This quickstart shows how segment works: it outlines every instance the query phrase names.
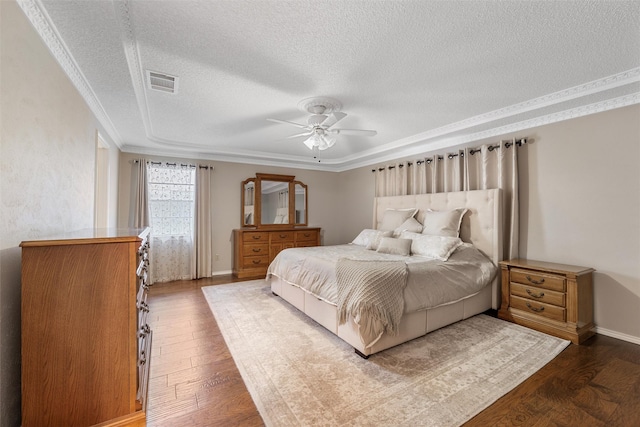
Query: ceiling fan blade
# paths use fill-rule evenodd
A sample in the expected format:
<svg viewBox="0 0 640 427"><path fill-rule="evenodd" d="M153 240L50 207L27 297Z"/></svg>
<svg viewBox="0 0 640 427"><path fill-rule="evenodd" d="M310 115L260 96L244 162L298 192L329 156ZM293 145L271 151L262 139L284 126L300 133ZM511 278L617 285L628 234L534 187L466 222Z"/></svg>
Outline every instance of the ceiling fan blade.
<svg viewBox="0 0 640 427"><path fill-rule="evenodd" d="M307 129L308 127L309 126L305 125L289 121L285 120L275 119L267 118L267 120L273 122L278 123L289 124L303 129Z"/></svg>
<svg viewBox="0 0 640 427"><path fill-rule="evenodd" d="M340 112L333 112L335 113L331 113L322 123L322 127L329 128L334 125L339 121L343 119L347 114Z"/></svg>
<svg viewBox="0 0 640 427"><path fill-rule="evenodd" d="M310 132L301 133L289 136L284 139L290 139L299 137L304 136L308 136L313 134L313 131L308 131Z"/></svg>
<svg viewBox="0 0 640 427"><path fill-rule="evenodd" d="M374 130L370 130L350 129L329 129L328 132L334 134L355 135L370 136L374 136L378 133Z"/></svg>

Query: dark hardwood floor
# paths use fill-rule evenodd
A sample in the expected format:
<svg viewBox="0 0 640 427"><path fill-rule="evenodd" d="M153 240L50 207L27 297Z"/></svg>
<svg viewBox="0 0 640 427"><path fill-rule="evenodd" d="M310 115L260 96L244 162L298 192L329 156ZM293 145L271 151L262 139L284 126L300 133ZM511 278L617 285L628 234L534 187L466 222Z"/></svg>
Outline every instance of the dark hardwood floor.
<svg viewBox="0 0 640 427"><path fill-rule="evenodd" d="M153 332L147 423L149 427L164 426L262 426L263 422L245 386L201 291L200 287L236 281L230 276L217 276L213 278L194 281L181 281L153 285L149 294L150 322ZM464 426L640 426L640 346L597 334L580 347L572 344L541 370L468 422Z"/></svg>

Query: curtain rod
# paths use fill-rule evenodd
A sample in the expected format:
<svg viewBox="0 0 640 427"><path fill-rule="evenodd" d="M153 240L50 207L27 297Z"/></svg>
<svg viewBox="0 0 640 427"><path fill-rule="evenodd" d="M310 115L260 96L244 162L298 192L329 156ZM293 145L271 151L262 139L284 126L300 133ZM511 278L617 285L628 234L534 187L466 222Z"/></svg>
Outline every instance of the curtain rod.
<svg viewBox="0 0 640 427"><path fill-rule="evenodd" d="M177 167L178 165L182 167L196 168L197 167L193 164L177 163L165 162L166 166L170 166ZM214 167L213 166L203 165L197 165L198 169L214 169ZM162 162L158 162L148 161L146 162L152 165L158 165L158 166L162 165ZM136 159L132 161L135 163L139 163L140 159Z"/></svg>
<svg viewBox="0 0 640 427"><path fill-rule="evenodd" d="M527 138L520 138L513 141L508 141L504 143L505 148L509 148L514 144L519 147L527 143ZM439 161L444 159L444 156L440 155L433 155L435 156L422 160L417 160L415 163L419 165L423 163L431 164L436 157ZM464 152L460 149L458 153L449 153L446 158L451 159L459 156L464 158ZM487 149L491 152L496 149L500 147L501 143L494 145L489 145ZM470 155L474 155L476 153L481 151L481 148L471 148L469 151ZM391 165L387 167L380 167L376 170L381 171L387 169L394 169L396 165ZM411 161L407 161L407 166L411 166L413 164ZM401 168L405 165L400 163L397 167ZM375 168L370 171L372 172L376 172Z"/></svg>

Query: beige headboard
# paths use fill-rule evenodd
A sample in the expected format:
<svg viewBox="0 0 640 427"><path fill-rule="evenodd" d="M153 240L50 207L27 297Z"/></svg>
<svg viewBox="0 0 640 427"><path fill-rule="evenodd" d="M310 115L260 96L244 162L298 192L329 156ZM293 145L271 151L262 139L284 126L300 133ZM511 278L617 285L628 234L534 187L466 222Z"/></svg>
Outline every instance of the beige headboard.
<svg viewBox="0 0 640 427"><path fill-rule="evenodd" d="M399 196L378 197L374 198L373 227L377 229L385 210L389 208L419 208L416 219L422 223L424 219L424 212L428 209L439 211L465 207L469 210L463 218L460 236L463 241L473 244L493 261L497 268L499 262L504 258L502 249L503 239L502 232L503 228L502 217L501 194L499 189L484 190ZM495 309L500 306L500 275L499 271L493 285L493 305Z"/></svg>

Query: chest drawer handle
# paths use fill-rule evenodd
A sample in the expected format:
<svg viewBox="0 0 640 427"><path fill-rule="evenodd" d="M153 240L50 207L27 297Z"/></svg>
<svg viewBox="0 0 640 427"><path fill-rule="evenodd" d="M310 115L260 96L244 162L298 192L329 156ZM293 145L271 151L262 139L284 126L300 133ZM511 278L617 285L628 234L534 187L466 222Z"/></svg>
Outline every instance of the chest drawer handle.
<svg viewBox="0 0 640 427"><path fill-rule="evenodd" d="M261 261L259 260L253 260L253 262L252 260L253 264L260 264Z"/></svg>
<svg viewBox="0 0 640 427"><path fill-rule="evenodd" d="M257 240L261 239L261 236L260 235L255 235L251 237L255 240Z"/></svg>
<svg viewBox="0 0 640 427"><path fill-rule="evenodd" d="M309 233L304 233L305 238L306 237L310 237L312 235Z"/></svg>
<svg viewBox="0 0 640 427"><path fill-rule="evenodd" d="M533 279L529 276L527 274L526 278L530 283L538 285L543 284L545 281L545 279L543 278L538 281L537 281Z"/></svg>
<svg viewBox="0 0 640 427"><path fill-rule="evenodd" d="M280 234L279 237L282 238L282 239L287 237L287 235L285 234Z"/></svg>
<svg viewBox="0 0 640 427"><path fill-rule="evenodd" d="M256 253L259 253L261 250L261 248L253 248L252 251Z"/></svg>
<svg viewBox="0 0 640 427"><path fill-rule="evenodd" d="M526 306L530 309L535 312L540 312L544 311L544 306L538 307L540 308L533 307L530 303L526 303Z"/></svg>
<svg viewBox="0 0 640 427"><path fill-rule="evenodd" d="M531 296L532 297L537 298L541 298L545 296L544 292L541 292L537 294L533 293L530 289L526 289L527 294Z"/></svg>

